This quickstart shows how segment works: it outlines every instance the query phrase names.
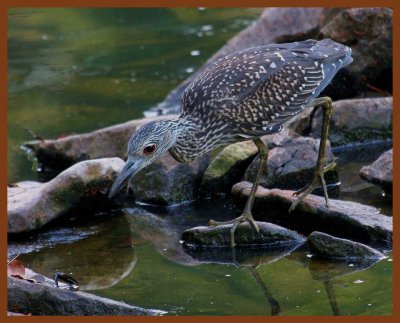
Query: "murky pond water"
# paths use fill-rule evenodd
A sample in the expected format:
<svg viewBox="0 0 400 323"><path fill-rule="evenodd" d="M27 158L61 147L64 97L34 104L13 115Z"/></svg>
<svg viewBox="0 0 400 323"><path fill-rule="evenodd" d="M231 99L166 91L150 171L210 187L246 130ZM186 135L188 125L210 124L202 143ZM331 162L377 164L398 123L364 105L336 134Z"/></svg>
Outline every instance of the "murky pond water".
<svg viewBox="0 0 400 323"><path fill-rule="evenodd" d="M59 221L37 233L9 241L9 256L18 254L25 265L45 275L52 276L55 271L70 273L81 282L81 289L139 306L164 310L170 315L387 315L392 313L392 255L377 263L332 262L311 257L304 246L288 245L270 250L237 251L233 255L230 249L216 252L200 253L185 249L180 242L181 233L187 228L206 223L210 219L231 219L238 211L231 200L222 199L217 201L201 201L168 209L161 209L129 205L123 210L94 216L84 224L79 219L83 214L76 214L75 219ZM169 91L198 67L234 34L248 24L258 15L259 9L194 9L125 9L121 10L89 9L47 9L11 10L9 14L9 136L8 140L9 162L8 174L10 182L37 179L31 163L19 148L23 142L31 139L30 131L41 137L54 137L91 130L141 116L143 111L160 102ZM373 161L386 147L377 146L338 151L341 182L340 198L377 206L385 214L392 215L391 199L383 196L381 190L361 180L358 175L360 167Z"/></svg>

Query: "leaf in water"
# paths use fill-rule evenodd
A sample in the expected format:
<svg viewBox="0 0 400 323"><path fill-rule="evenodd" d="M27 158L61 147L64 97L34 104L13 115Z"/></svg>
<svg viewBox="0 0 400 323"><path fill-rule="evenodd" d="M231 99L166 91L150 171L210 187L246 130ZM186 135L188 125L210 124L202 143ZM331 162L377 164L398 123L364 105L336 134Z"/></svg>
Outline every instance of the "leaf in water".
<svg viewBox="0 0 400 323"><path fill-rule="evenodd" d="M17 259L14 259L8 264L7 269L7 275L10 276L16 277L18 276L22 278L24 278L25 274L25 268L21 262Z"/></svg>

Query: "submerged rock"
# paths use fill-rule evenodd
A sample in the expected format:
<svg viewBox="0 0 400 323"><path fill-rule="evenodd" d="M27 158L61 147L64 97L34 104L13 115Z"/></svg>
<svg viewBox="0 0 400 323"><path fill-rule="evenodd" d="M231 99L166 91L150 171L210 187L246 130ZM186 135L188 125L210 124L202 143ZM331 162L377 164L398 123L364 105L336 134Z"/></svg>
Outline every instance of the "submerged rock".
<svg viewBox="0 0 400 323"><path fill-rule="evenodd" d="M320 141L312 138L300 137L293 138L287 137L280 147L278 146L269 150L267 163L260 184L266 187L271 187L285 189L299 189L303 187L311 181L314 175L319 148ZM246 171L243 179L251 181L255 178L259 165L259 157L256 157ZM338 174L336 168L325 174L326 183L336 183L338 180ZM328 162L335 160L332 153L328 142L325 155Z"/></svg>
<svg viewBox="0 0 400 323"><path fill-rule="evenodd" d="M333 111L331 120L329 137L330 141L333 146L338 146L350 144L371 142L377 140L387 140L392 138L392 97L386 97L382 98L356 99L335 101L333 104ZM312 121L311 135L319 139L322 125L322 109L318 109Z"/></svg>
<svg viewBox="0 0 400 323"><path fill-rule="evenodd" d="M330 208L326 206L324 197L309 194L297 207L290 215L288 212L289 208L297 197L293 196L294 191L274 189L269 190L260 186L256 193L253 209L253 214L256 220L273 222L301 232L301 233L308 234L313 231L319 231L341 237L365 243L374 246L391 246L392 242L392 218L379 213L379 209L353 202L330 199ZM232 193L238 203L241 207L248 198L252 184L248 182L242 182L233 186Z"/></svg>
<svg viewBox="0 0 400 323"><path fill-rule="evenodd" d="M23 182L15 187L8 187L8 233L15 233L24 232L38 229L53 220L69 212L78 208L83 208L89 204L89 208L92 212L98 208L103 208L111 203L106 195L110 187L125 163L119 158L109 158L80 162L67 169L52 180L46 183L39 183L35 184L29 183L25 185Z"/></svg>
<svg viewBox="0 0 400 323"><path fill-rule="evenodd" d="M304 241L304 237L296 232L271 223L261 222L256 222L261 232L257 233L248 222L239 224L235 233L235 241L237 246L261 245L276 244L297 241ZM187 230L183 233L182 238L185 244L196 246L211 247L229 247L231 243L230 229L233 226L229 224L228 225L212 226L204 226L192 228Z"/></svg>
<svg viewBox="0 0 400 323"><path fill-rule="evenodd" d="M78 291L77 292L56 288L47 284L35 283L29 282L23 279L19 279L12 277L8 277L8 309L13 310L18 309L18 312L26 314L30 313L33 315L93 315L97 316L112 315L136 315L140 316L159 315L165 314L165 312L151 309L145 309L109 299Z"/></svg>
<svg viewBox="0 0 400 323"><path fill-rule="evenodd" d="M393 150L391 149L384 153L375 161L371 165L362 167L360 171L360 176L364 179L370 182L378 185L382 187L384 191L390 194L392 193L393 177Z"/></svg>
<svg viewBox="0 0 400 323"><path fill-rule="evenodd" d="M314 231L308 236L307 241L310 247L311 252L315 253L320 256L332 258L343 258L347 259L358 258L383 258L384 254L375 249L361 243L355 242L347 239L343 239L339 238L320 232Z"/></svg>
<svg viewBox="0 0 400 323"><path fill-rule="evenodd" d="M150 165L141 171L134 177L130 181L130 186L133 192L136 201L149 204L160 205L166 206L194 200L198 199L200 185L202 176L208 165L209 161L209 156L207 155L196 159L190 163L178 163L167 151Z"/></svg>

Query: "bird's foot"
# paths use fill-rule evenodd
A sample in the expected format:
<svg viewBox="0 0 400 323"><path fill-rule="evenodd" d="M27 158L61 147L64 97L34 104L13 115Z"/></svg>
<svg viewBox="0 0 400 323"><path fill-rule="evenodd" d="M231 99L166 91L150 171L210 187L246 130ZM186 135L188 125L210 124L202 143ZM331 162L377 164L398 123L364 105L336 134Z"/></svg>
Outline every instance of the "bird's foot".
<svg viewBox="0 0 400 323"><path fill-rule="evenodd" d="M250 223L254 230L258 233L259 233L259 228L254 219L250 211L244 211L240 216L232 220L228 221L219 222L219 221L210 220L208 224L210 226L216 226L223 225L232 224L232 226L230 230L231 240L231 248L235 247L236 244L234 235L237 228L239 224L246 221Z"/></svg>
<svg viewBox="0 0 400 323"><path fill-rule="evenodd" d="M297 207L299 203L303 201L305 197L309 194L315 189L321 186L323 187L324 194L326 205L329 209L329 200L328 196L326 183L324 178L324 174L329 171L336 167L335 159L334 161L325 166L321 169L316 169L313 179L309 184L297 191L292 194L298 197L292 204L289 210L289 214Z"/></svg>

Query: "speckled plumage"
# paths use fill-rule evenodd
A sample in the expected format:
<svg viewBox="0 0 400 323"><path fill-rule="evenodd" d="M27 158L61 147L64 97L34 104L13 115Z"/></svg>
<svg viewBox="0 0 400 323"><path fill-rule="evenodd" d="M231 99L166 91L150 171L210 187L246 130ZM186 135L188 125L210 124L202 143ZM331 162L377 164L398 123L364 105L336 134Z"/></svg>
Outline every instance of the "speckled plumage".
<svg viewBox="0 0 400 323"><path fill-rule="evenodd" d="M159 155L168 150L178 162L188 162L218 147L239 141L251 139L257 144L260 152L264 149L258 137L280 131L284 123L296 116L312 103L332 79L338 70L352 61L350 48L329 39L320 41L310 40L292 43L269 45L247 49L224 57L205 67L185 90L182 97L182 112L178 119L155 121L146 124L133 135L128 144L128 158L124 168L111 188L109 196L115 195L127 182L129 178L154 161Z"/></svg>
<svg viewBox="0 0 400 323"><path fill-rule="evenodd" d="M269 45L247 49L224 57L209 65L187 86L182 97L182 114L175 122L178 134L176 142L170 150L173 156L179 161L184 162L189 161L219 146L281 131L283 124L303 111L321 92L330 82L338 70L352 61L350 48L329 39L320 41L310 40L292 43Z"/></svg>

